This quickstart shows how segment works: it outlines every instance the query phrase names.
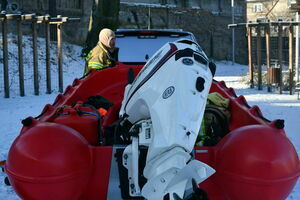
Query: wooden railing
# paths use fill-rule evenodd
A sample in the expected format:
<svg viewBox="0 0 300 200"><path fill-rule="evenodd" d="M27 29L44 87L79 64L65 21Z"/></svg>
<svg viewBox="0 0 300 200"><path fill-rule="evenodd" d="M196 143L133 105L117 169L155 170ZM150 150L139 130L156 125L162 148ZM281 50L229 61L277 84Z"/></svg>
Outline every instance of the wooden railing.
<svg viewBox="0 0 300 200"><path fill-rule="evenodd" d="M20 96L25 96L24 81L23 57L22 40L22 21L30 21L32 24L33 55L33 64L34 94L39 95L38 68L38 59L37 36L37 25L42 23L45 25L46 55L46 81L47 93L50 94L51 92L51 84L50 61L50 24L55 24L57 32L57 46L58 68L58 78L59 92L63 92L63 68L62 45L62 27L63 23L70 22L75 22L80 20L80 18L71 18L59 16L55 17L52 17L48 15L42 16L37 16L34 14L28 14L24 15L16 14L10 14L0 13L0 20L2 23L2 30L3 52L3 73L4 79L4 95L6 99L10 97L9 85L8 46L7 38L8 28L8 22L13 20L17 22L18 48L18 58L19 64L18 68L19 74L19 80Z"/></svg>
<svg viewBox="0 0 300 200"><path fill-rule="evenodd" d="M294 49L293 45L294 35L294 27L300 25L300 22L288 21L279 21L275 22L263 22L231 24L228 25L229 28L236 28L241 27L247 29L248 47L248 57L250 80L250 87L254 87L253 59L252 54L252 35L255 30L256 36L256 55L257 53L256 59L256 63L258 70L258 79L257 86L258 90L262 90L262 74L261 51L261 37L264 35L261 33L264 33L266 40L266 64L268 69L267 71L267 79L268 91L271 91L271 74L269 74L273 71L269 69L271 67L270 46L270 27L273 26L277 27L278 45L278 61L280 77L279 84L279 89L280 95L282 92L282 69L283 63L282 65L283 57L282 53L283 51L283 44L282 40L283 36L283 27L287 27L288 31L289 53L289 93L293 94L294 85L294 81L295 67L293 63L294 61Z"/></svg>

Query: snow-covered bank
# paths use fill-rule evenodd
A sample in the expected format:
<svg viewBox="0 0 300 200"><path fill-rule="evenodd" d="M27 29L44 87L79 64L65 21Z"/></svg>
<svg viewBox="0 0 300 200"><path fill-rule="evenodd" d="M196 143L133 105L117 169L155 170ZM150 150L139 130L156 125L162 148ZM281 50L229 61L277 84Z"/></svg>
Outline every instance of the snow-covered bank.
<svg viewBox="0 0 300 200"><path fill-rule="evenodd" d="M56 47L56 43L51 43L50 47L51 63L52 91L51 95L46 94L46 81L45 42L45 38L38 38L38 49L39 83L40 83L39 88L40 96L34 96L33 78L32 74L33 68L33 63L32 58L33 56L31 47L32 43L31 37L24 36L23 39L24 67L25 97L20 97L18 77L18 53L17 49L16 36L10 34L8 35L9 49L9 67L10 98L4 98L3 73L3 68L0 66L0 115L1 119L0 126L0 160L6 159L8 151L14 139L19 133L22 126L21 124L21 120L29 116L35 116L39 115L46 103L53 103L53 102L58 93L58 81ZM80 56L82 47L65 43L63 45L63 67L64 87L72 83L75 77L81 77L84 70L84 59ZM9 187L4 184L4 179L5 175L0 169L0 200L18 200L20 199L15 193L12 187ZM0 60L3 61L2 53L0 55Z"/></svg>

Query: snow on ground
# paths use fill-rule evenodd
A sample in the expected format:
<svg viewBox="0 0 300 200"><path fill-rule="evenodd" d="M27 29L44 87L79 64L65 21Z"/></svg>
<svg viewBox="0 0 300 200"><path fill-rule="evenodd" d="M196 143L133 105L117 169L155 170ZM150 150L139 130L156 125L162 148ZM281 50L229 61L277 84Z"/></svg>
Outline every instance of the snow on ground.
<svg viewBox="0 0 300 200"><path fill-rule="evenodd" d="M297 99L297 94L289 95L288 92L284 92L284 94L280 94L275 92L271 93L268 93L266 88L260 91L256 89L250 89L248 85L241 82L241 78L247 74L248 70L248 66L240 65L237 64L233 65L229 62L217 62L217 70L215 79L219 81L224 80L226 83L227 87L231 87L235 89L237 96L244 95L249 105L253 106L258 105L262 112L265 117L270 120L281 119L285 119L285 131L288 137L291 141L295 147L299 156L300 154L300 133L299 129L300 111L300 100ZM300 200L300 180L298 179L297 183L287 200Z"/></svg>
<svg viewBox="0 0 300 200"><path fill-rule="evenodd" d="M11 98L8 99L4 98L3 87L0 83L0 147L0 160L6 159L9 148L15 138L19 134L21 127L21 120L29 116L37 116L42 110L45 104L53 102L57 94L57 83L53 81L53 93L50 95L46 94L44 68L45 65L43 47L45 45L43 39L39 39L40 48L42 53L39 54L39 65L42 69L39 70L41 83L40 90L40 96L33 95L33 82L32 77L28 76L26 80L26 97L19 97L18 80L18 76L16 72L17 67L16 54L16 46L11 45L10 52L10 66L16 67L11 70L10 75L14 77L10 88L11 94ZM267 93L266 89L259 91L255 89L249 89L249 86L239 80L248 72L247 66L237 64L233 65L229 62L216 62L217 66L216 80L224 80L228 87L233 87L238 95L244 95L250 105L258 105L265 117L272 120L277 119L285 119L285 128L287 135L294 145L299 155L300 149L299 125L300 113L300 100L297 100L297 95L292 95L284 94L280 95L275 93ZM73 45L64 44L64 87L72 83L73 79L82 75L84 63L83 59L79 57L80 53L81 47ZM0 170L0 200L17 200L21 199L15 193L12 187L6 186L3 181L5 174ZM300 200L300 181L298 180L297 184L287 200ZM28 59L25 67L28 74L32 69L32 63L30 60L31 55L30 48L26 48L27 50L24 57ZM53 67L52 76L58 76L55 67L56 60L52 58L52 63ZM55 55L55 43L51 49L51 55ZM23 39L29 41L24 44L26 45L30 44L30 38ZM0 69L0 74L4 73ZM0 77L1 82L4 79Z"/></svg>
<svg viewBox="0 0 300 200"><path fill-rule="evenodd" d="M14 139L19 133L22 126L21 124L21 120L29 116L33 116L34 117L40 114L45 104L53 102L58 93L58 81L56 53L56 43L51 43L51 66L52 88L52 94L46 94L45 59L45 42L43 38L38 38L38 57L40 92L40 96L35 96L34 93L32 73L32 59L31 38L26 36L23 38L24 64L25 86L25 97L20 97L17 67L18 69L17 52L17 45L15 36L10 34L9 36L9 66L13 68L9 68L10 98L4 98L2 62L0 65L0 120L0 161L6 159L8 151ZM81 77L84 70L84 61L82 57L80 57L82 47L65 43L63 44L63 56L64 88L72 83L75 77ZM20 200L11 187L5 186L4 182L3 182L5 175L0 169L0 200ZM0 54L0 60L2 60L2 54Z"/></svg>

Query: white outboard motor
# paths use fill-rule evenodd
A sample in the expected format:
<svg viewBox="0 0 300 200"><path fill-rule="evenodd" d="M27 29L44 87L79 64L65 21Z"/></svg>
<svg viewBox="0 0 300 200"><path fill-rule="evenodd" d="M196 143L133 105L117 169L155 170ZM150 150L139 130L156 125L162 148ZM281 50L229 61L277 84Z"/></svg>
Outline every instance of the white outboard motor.
<svg viewBox="0 0 300 200"><path fill-rule="evenodd" d="M142 196L149 200L162 200L168 195L168 199L180 198L184 198L186 192L192 188L192 182L199 184L215 172L215 170L200 161L194 160L191 156L200 127L206 104L206 101L215 71L215 65L209 61L199 45L192 41L188 40L182 40L172 43L168 43L164 46L152 56L132 83L126 86L120 114L123 121L132 124L129 134L130 134L132 143L126 147L123 153L123 165L128 169L129 189L130 196ZM148 146L148 150L146 162L143 174L147 179L147 182L141 190L138 177L139 161L139 146Z"/></svg>

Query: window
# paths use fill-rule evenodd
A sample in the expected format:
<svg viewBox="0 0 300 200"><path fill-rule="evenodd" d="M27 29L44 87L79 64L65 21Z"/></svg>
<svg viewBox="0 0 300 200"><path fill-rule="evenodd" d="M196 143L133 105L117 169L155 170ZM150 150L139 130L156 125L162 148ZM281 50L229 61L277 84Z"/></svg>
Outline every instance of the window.
<svg viewBox="0 0 300 200"><path fill-rule="evenodd" d="M297 0L288 0L287 3L287 5L289 8L294 5L297 5Z"/></svg>
<svg viewBox="0 0 300 200"><path fill-rule="evenodd" d="M192 39L190 35L182 36L171 35L161 36L146 35L134 36L120 36L116 33L116 38L117 42L116 43L119 49L119 61L127 63L134 62L138 62L138 63L147 61L147 59L151 58L153 54L165 44L168 42L173 42L180 39ZM128 51L128 47L130 47L130 51ZM148 47L146 48L140 48L142 47Z"/></svg>
<svg viewBox="0 0 300 200"><path fill-rule="evenodd" d="M258 13L259 12L263 12L263 5L261 4L254 4L253 7L253 12Z"/></svg>

